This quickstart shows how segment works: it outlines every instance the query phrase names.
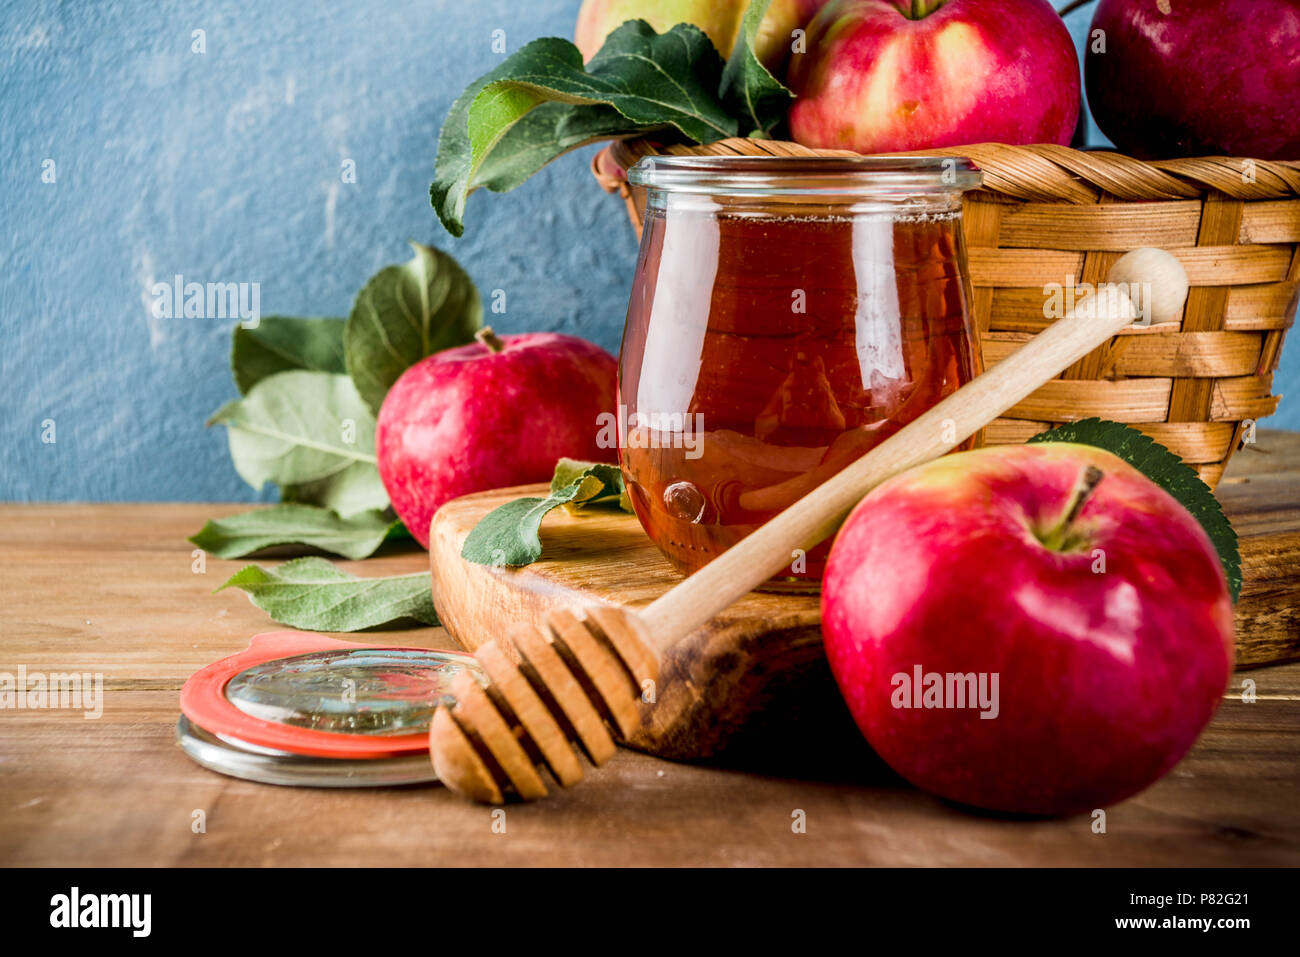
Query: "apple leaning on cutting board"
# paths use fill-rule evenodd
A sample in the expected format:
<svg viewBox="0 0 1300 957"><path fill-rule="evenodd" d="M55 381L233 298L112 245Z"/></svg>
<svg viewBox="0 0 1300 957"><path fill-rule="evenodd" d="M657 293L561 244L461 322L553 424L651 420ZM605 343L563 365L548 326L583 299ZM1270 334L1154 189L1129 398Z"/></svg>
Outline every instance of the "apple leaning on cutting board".
<svg viewBox="0 0 1300 957"><path fill-rule="evenodd" d="M1183 757L1212 718L1233 668L1233 595L1216 542L1181 500L1124 460L1092 445L1056 441L951 453L892 476L856 502L834 541L820 594L825 648L834 677L863 735L884 760L915 785L960 804L1008 812L1061 815L1103 807L1148 787ZM881 154L983 143L1070 143L1080 117L1080 70L1069 33L1045 0L587 0L578 15L575 41L533 41L555 67L556 115L583 98L563 86L586 69L617 72L618 59L674 30L698 68L722 78L717 108L744 114L733 135L788 138L806 147ZM425 548L436 509L453 498L489 489L574 477L567 502L618 501L617 450L600 428L620 409L616 361L590 341L552 333L498 336L486 328L470 343L427 353L394 379L376 415L377 470L396 515ZM1261 158L1300 158L1292 115L1300 84L1300 0L1101 0L1090 35L1085 72L1098 123L1120 146L1144 157L1168 157L1219 151ZM459 236L466 197L474 188L513 189L554 156L592 140L637 137L683 139L683 127L626 109L562 119L589 136L572 135L533 167L508 153L517 116L465 95L444 127L432 200L443 224ZM617 635L612 617L596 644L616 644L625 664L643 636ZM502 739L524 762L518 774L531 780L536 757L507 732ZM1178 266L1165 289L1180 312L1187 280ZM504 124L484 149L465 136ZM503 780L499 766L481 792L494 796ZM502 657L492 680L519 677ZM460 734L444 714L443 733Z"/></svg>
<svg viewBox="0 0 1300 957"><path fill-rule="evenodd" d="M491 328L478 331L476 343L436 352L407 370L389 390L377 420L376 447L380 475L396 512L420 544L427 548L430 522L436 509L448 499L482 490L548 480L559 457L615 462L616 450L599 446L593 425L601 414L614 409L616 365L612 356L592 343L572 336L544 333L497 337Z"/></svg>

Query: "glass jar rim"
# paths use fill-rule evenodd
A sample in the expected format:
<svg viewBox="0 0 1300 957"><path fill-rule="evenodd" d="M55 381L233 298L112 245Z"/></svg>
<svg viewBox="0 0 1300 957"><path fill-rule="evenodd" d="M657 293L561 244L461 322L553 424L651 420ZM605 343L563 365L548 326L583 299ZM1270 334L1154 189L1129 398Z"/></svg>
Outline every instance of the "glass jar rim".
<svg viewBox="0 0 1300 957"><path fill-rule="evenodd" d="M981 186L982 171L969 158L931 155L827 157L654 155L644 157L626 172L630 184L662 191L735 195L816 195L893 196L957 193Z"/></svg>

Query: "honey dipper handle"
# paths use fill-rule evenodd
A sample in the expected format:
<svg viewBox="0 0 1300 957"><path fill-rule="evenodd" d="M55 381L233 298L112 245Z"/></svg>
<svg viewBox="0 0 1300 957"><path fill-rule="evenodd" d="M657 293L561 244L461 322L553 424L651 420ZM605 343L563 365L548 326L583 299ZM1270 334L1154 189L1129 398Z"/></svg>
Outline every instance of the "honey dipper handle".
<svg viewBox="0 0 1300 957"><path fill-rule="evenodd" d="M1102 288L1002 362L965 385L649 605L640 615L653 645L662 650L792 563L795 548L809 549L832 534L866 493L888 478L948 452L1138 318L1166 321L1176 318L1186 296L1187 279L1180 264L1166 252L1140 248L1116 262ZM1123 286L1137 284L1142 307L1136 306Z"/></svg>

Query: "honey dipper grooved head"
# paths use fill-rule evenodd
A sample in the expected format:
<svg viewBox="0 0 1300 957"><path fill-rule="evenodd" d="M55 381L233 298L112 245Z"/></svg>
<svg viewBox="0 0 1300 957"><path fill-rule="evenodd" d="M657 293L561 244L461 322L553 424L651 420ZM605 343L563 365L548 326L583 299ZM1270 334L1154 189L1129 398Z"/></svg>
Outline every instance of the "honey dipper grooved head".
<svg viewBox="0 0 1300 957"><path fill-rule="evenodd" d="M465 728L470 728L492 760L484 760L490 771L498 769L508 783L522 798L530 800L546 796L548 792L532 760L497 705L472 672L464 671L454 681L450 690L456 701L451 714Z"/></svg>
<svg viewBox="0 0 1300 957"><path fill-rule="evenodd" d="M558 708L557 718L563 718L571 727L593 764L600 765L611 758L615 751L615 744L600 715L555 646L552 636L538 627L524 626L511 633L515 645L523 657L528 662Z"/></svg>
<svg viewBox="0 0 1300 957"><path fill-rule="evenodd" d="M485 687L470 671L458 676L451 689L456 704L437 708L430 732L430 756L439 778L449 789L485 803L501 803L510 791L527 800L543 797L549 793L537 769L545 765L563 787L579 782L584 772L574 748L581 746L595 765L603 764L616 750L611 728L626 738L641 723L637 701L643 682L657 680L659 659L642 625L631 612L607 606L590 610L582 617L565 610L550 612L543 625L519 624L504 641L487 642L476 653L488 683Z"/></svg>
<svg viewBox="0 0 1300 957"><path fill-rule="evenodd" d="M446 706L439 706L435 711L430 731L430 753L435 772L439 780L454 792L480 802L498 804L504 802L504 794Z"/></svg>
<svg viewBox="0 0 1300 957"><path fill-rule="evenodd" d="M564 787L577 783L583 776L581 764L560 727L532 686L498 644L495 640L479 648L476 656L495 689L507 703L525 734L529 736L557 781Z"/></svg>

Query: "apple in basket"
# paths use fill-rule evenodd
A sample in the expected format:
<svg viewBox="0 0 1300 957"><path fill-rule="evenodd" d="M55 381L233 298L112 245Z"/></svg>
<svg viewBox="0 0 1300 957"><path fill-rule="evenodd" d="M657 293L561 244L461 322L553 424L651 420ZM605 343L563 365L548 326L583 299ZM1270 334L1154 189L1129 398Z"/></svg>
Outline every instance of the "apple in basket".
<svg viewBox="0 0 1300 957"><path fill-rule="evenodd" d="M547 333L496 336L489 328L479 332L478 342L437 352L406 370L388 392L377 419L376 446L379 473L397 514L421 545L428 547L431 516L445 500L479 491L549 480L559 457L614 463L618 450L598 447L600 416L614 412L617 367L614 358L594 344L575 336Z"/></svg>
<svg viewBox="0 0 1300 957"><path fill-rule="evenodd" d="M787 83L797 97L788 115L792 139L808 147L873 153L917 150L985 142L1069 144L1079 115L1080 83L1075 49L1064 23L1047 0L831 0L807 27L806 52L792 54Z"/></svg>
<svg viewBox="0 0 1300 957"><path fill-rule="evenodd" d="M1209 537L1191 513L1167 492L1115 455L1087 445L1046 443L985 449L943 457L884 482L861 501L835 539L825 575L822 604L825 645L832 671L860 729L881 758L913 784L957 803L1005 812L1060 815L1102 808L1140 791L1165 773L1185 754L1212 717L1228 683L1233 657L1233 610L1224 572Z"/></svg>
<svg viewBox="0 0 1300 957"><path fill-rule="evenodd" d="M750 0L585 0L580 8L574 39L585 60L590 60L603 44L607 35L628 20L644 19L658 32L663 33L679 22L693 23L704 31L724 58L729 55L739 34ZM771 69L780 69L790 52L793 31L806 25L827 0L772 0L755 36L755 50L761 61Z"/></svg>
<svg viewBox="0 0 1300 957"><path fill-rule="evenodd" d="M1290 160L1300 159L1300 124L1296 117L1296 102L1300 92L1300 0L1100 0L1092 22L1085 67L1089 103L1100 129L1124 152L1143 158L1214 155Z"/></svg>

